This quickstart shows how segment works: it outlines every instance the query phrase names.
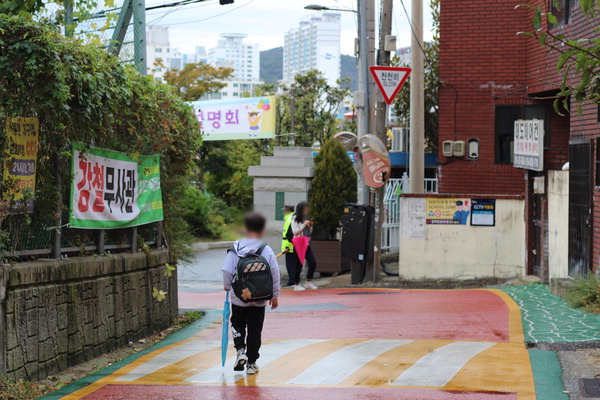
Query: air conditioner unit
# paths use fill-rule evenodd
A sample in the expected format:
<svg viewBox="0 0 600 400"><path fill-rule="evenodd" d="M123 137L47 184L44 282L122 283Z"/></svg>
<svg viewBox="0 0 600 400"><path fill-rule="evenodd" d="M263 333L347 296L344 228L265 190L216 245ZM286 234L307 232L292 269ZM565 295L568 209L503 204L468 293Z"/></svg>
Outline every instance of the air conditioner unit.
<svg viewBox="0 0 600 400"><path fill-rule="evenodd" d="M392 128L392 146L391 151L404 152L408 152L410 151L409 147L410 137L409 133L409 129L400 127Z"/></svg>

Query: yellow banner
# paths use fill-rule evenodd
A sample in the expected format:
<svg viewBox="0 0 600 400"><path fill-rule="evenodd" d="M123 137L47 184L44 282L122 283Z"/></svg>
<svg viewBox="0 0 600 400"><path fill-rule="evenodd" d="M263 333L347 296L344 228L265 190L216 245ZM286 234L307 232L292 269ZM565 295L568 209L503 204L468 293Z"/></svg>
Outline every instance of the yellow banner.
<svg viewBox="0 0 600 400"><path fill-rule="evenodd" d="M3 177L5 182L12 182L8 185L12 190L4 193L4 199L18 201L23 200L27 192L32 196L35 190L36 171L39 131L39 120L35 117L8 117L6 121L6 140L5 152L6 158ZM31 200L27 204L28 211L32 211L33 201Z"/></svg>

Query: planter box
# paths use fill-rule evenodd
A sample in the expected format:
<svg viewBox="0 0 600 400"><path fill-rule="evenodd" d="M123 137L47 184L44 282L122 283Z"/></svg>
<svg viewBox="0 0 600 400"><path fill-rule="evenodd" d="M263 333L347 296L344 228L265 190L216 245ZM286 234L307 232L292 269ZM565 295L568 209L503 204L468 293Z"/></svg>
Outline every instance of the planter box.
<svg viewBox="0 0 600 400"><path fill-rule="evenodd" d="M314 253L317 263L316 271L322 273L330 274L346 272L350 270L350 260L341 257L341 241L323 241L311 240L311 247Z"/></svg>

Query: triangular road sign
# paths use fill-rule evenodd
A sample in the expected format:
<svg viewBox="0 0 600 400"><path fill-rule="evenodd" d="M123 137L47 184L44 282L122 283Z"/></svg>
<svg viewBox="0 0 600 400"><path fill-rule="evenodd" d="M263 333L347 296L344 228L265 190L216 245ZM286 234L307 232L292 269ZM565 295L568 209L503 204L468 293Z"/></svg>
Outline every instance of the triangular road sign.
<svg viewBox="0 0 600 400"><path fill-rule="evenodd" d="M376 66L371 66L370 71L374 78L386 103L390 106L394 99L406 81L412 70L411 68L390 67Z"/></svg>

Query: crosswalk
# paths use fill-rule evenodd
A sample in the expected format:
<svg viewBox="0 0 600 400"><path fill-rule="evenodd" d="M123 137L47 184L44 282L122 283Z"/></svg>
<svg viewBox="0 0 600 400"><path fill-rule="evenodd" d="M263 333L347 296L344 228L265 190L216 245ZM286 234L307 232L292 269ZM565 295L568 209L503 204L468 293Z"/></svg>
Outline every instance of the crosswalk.
<svg viewBox="0 0 600 400"><path fill-rule="evenodd" d="M518 376L510 373L515 363L528 363L524 347L508 343L469 341L379 339L293 339L289 340L268 341L263 344L259 361L261 372L250 379L243 373L233 371L234 353L232 348L224 368L219 362L220 340L190 340L155 352L119 374L114 383L147 384L166 380L173 383L186 384L242 384L310 386L421 387L441 388L454 387L451 382L464 382L471 371L494 369L495 373L492 377L477 378L476 374L468 382L459 384L461 389L500 391L513 391Z"/></svg>

